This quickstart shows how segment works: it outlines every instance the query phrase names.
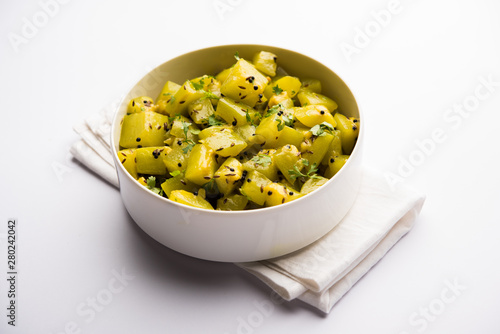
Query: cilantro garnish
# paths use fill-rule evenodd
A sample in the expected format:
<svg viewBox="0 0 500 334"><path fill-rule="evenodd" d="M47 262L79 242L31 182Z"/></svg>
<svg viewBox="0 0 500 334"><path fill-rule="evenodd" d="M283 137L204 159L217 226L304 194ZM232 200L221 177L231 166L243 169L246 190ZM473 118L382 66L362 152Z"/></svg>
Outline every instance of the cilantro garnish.
<svg viewBox="0 0 500 334"><path fill-rule="evenodd" d="M186 154L197 144L193 141L194 140L188 139L188 133L189 131L194 135L198 134L201 131L197 129L188 129L191 124L191 123L183 121L181 121L182 126L185 138L183 142L189 144L184 148L183 149L183 153Z"/></svg>
<svg viewBox="0 0 500 334"><path fill-rule="evenodd" d="M310 129L311 133L315 136L321 136L325 135L326 132L331 133L334 129L334 128L331 124L326 122L322 122L321 124L318 124L314 126Z"/></svg>
<svg viewBox="0 0 500 334"><path fill-rule="evenodd" d="M283 89L279 88L279 86L277 85L272 88L272 89L274 93L274 94L279 95L283 92Z"/></svg>
<svg viewBox="0 0 500 334"><path fill-rule="evenodd" d="M282 131L283 130L285 126L293 127L293 118L291 117L286 116L288 115L283 114L281 119L277 119L278 123L277 125L278 131Z"/></svg>
<svg viewBox="0 0 500 334"><path fill-rule="evenodd" d="M264 116L265 118L269 117L274 114L276 114L281 111L282 107L282 105L281 104L277 104L270 108Z"/></svg>
<svg viewBox="0 0 500 334"><path fill-rule="evenodd" d="M163 190L157 187L156 186L156 179L154 176L150 176L146 181L148 189L161 196L163 196Z"/></svg>
<svg viewBox="0 0 500 334"><path fill-rule="evenodd" d="M201 79L200 79L198 83L196 82L191 81L191 82L193 86L196 90L202 90L204 87L204 78L203 78Z"/></svg>
<svg viewBox="0 0 500 334"><path fill-rule="evenodd" d="M219 126L223 125L223 122L219 120L216 116L212 114L208 118L208 126Z"/></svg>
<svg viewBox="0 0 500 334"><path fill-rule="evenodd" d="M303 178L320 179L321 177L315 174L318 170L317 165L318 164L314 163L310 166L309 165L309 161L306 159L302 159L302 161L303 165L307 167L309 166L309 170L305 174L300 171L297 166L296 164L293 169L288 171L289 174L291 178L295 180L296 179L300 177Z"/></svg>
<svg viewBox="0 0 500 334"><path fill-rule="evenodd" d="M234 57L237 61L238 60L240 59L239 54L239 53L237 50L234 55Z"/></svg>
<svg viewBox="0 0 500 334"><path fill-rule="evenodd" d="M221 98L212 92L205 92L203 97L201 98L202 100L205 99L219 99Z"/></svg>
<svg viewBox="0 0 500 334"><path fill-rule="evenodd" d="M270 156L263 154L259 154L255 156L250 160L252 161L256 164L263 165L261 166L265 167L272 163L272 160Z"/></svg>

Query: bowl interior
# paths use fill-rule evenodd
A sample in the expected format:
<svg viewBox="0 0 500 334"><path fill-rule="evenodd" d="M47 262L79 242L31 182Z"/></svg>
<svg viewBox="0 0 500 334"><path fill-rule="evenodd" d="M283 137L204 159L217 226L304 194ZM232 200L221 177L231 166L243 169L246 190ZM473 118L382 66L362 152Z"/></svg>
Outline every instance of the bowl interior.
<svg viewBox="0 0 500 334"><path fill-rule="evenodd" d="M113 149L118 150L120 130L119 123L126 113L128 100L138 96L149 96L156 99L166 81L171 81L181 84L187 80L206 74L213 75L234 64L235 60L234 56L236 51L243 58L250 60L257 51L264 50L276 54L278 58L278 65L287 73L302 79L313 78L321 81L323 89L322 93L336 101L339 106L339 110L347 116L360 117L360 112L354 96L348 87L340 77L327 67L319 62L307 56L297 52L272 46L260 45L246 45L226 45L207 48L190 52L172 59L158 66L143 77L128 93L120 105L115 118L113 133Z"/></svg>

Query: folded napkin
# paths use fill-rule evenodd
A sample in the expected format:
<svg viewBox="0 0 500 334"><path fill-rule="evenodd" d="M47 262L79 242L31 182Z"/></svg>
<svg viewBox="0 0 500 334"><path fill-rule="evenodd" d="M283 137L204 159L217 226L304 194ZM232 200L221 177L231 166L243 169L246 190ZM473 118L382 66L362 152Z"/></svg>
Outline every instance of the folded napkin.
<svg viewBox="0 0 500 334"><path fill-rule="evenodd" d="M291 254L264 261L236 264L260 279L286 300L300 299L326 313L330 312L335 303L397 243L412 227L424 203L424 196L405 186L391 188L381 174L373 171L365 170L359 194L353 207L339 224L321 239ZM81 139L72 146L70 151L75 158L115 187L120 187L111 157L110 130L112 110L106 110L74 126L74 130L80 135Z"/></svg>

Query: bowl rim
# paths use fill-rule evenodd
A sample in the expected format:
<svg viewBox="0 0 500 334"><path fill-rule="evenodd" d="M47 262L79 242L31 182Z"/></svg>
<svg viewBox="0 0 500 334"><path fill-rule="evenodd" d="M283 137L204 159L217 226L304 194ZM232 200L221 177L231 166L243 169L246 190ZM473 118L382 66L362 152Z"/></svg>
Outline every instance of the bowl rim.
<svg viewBox="0 0 500 334"><path fill-rule="evenodd" d="M142 191L164 201L167 205L171 205L201 213L218 216L221 215L246 215L263 212L281 210L285 209L292 204L296 204L305 198L313 196L319 192L337 179L350 164L350 159L348 159L344 166L332 177L327 182L317 189L292 201L269 207L258 208L249 210L237 210L233 211L225 210L212 210L195 207L170 200L151 191L142 185L134 178L130 174L118 160L115 138L116 131L121 130L121 121L118 123L118 117L125 117L118 114L124 103L128 103L126 100L133 88L146 77L156 71L167 63L190 54L196 53L216 48L229 48L233 47L236 49L242 46L248 47L281 49L286 52L292 52L302 57L306 57L327 69L336 76L345 86L353 97L359 116L359 120L364 120L362 109L359 104L358 100L348 84L335 72L331 68L320 61L304 53L283 47L260 44L244 44L223 44L205 47L188 51L168 59L141 76L127 91L120 101L113 114L110 134L112 154L116 170L120 168L122 172L136 186ZM350 156L354 154L358 155L361 149L357 143L363 141L365 129L365 122L363 121L355 144Z"/></svg>

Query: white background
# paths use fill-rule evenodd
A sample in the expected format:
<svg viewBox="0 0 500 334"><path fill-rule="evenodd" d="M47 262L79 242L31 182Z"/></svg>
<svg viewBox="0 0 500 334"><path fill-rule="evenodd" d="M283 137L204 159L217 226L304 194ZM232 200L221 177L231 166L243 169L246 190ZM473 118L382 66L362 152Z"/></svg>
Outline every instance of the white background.
<svg viewBox="0 0 500 334"><path fill-rule="evenodd" d="M239 0L177 1L50 1L0 1L0 138L2 143L0 183L0 333L398 333L500 333L500 289L498 285L500 254L499 234L500 166L500 7L497 0L459 1L402 0L391 7L390 1L259 1ZM365 113L366 139L365 164L424 192L428 198L413 230L394 247L326 316L301 302L284 302L262 311L257 305L270 305L271 291L260 281L231 264L213 263L190 258L170 251L144 234L127 215L117 191L70 157L68 148L78 139L71 126L113 103L142 75L164 61L188 51L216 44L247 43L274 45L300 51L328 65L350 85ZM18 278L17 327L7 326L6 234L8 218L18 219ZM442 133L440 143L428 143L436 131ZM129 277L121 283L115 279L117 271ZM394 11L389 17L380 13L388 8ZM92 311L92 299L98 299L96 311ZM450 290L447 284L458 285L458 291ZM490 80L493 84L486 86L480 80ZM427 142L423 150L417 143ZM462 109L463 116L453 112Z"/></svg>

